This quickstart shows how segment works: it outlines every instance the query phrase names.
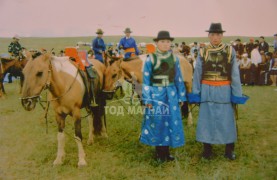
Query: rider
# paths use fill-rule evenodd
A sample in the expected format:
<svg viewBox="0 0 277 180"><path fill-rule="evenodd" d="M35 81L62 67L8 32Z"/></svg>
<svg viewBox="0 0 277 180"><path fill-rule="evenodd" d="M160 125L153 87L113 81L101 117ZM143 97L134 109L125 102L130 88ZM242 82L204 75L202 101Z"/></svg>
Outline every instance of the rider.
<svg viewBox="0 0 277 180"><path fill-rule="evenodd" d="M131 28L126 28L124 32L126 36L121 39L118 45L118 49L124 49L124 53L125 53L124 57L125 59L128 58L133 57L131 56L139 55L139 51L137 47L137 45L135 39L130 36L132 32L130 29Z"/></svg>
<svg viewBox="0 0 277 180"><path fill-rule="evenodd" d="M13 37L13 40L8 47L8 51L10 54L12 59L15 59L22 60L22 47L19 42L20 38L17 34ZM11 83L12 83L12 76L10 73L8 76L8 82Z"/></svg>
<svg viewBox="0 0 277 180"><path fill-rule="evenodd" d="M100 62L104 63L103 58L103 54L106 49L106 47L103 39L102 38L104 31L103 33L102 29L97 29L97 33L96 31L97 37L93 40L92 44L92 48L95 54L95 59L99 60Z"/></svg>
<svg viewBox="0 0 277 180"><path fill-rule="evenodd" d="M13 38L13 40L8 47L8 51L14 59L15 58L19 58L20 60L20 55L22 51L22 47L19 42L20 38L18 35L15 35Z"/></svg>

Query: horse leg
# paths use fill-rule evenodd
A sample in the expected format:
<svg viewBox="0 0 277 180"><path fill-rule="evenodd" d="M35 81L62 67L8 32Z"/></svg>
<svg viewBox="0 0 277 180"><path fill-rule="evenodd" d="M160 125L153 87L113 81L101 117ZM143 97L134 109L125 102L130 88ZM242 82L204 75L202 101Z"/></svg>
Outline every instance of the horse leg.
<svg viewBox="0 0 277 180"><path fill-rule="evenodd" d="M94 137L93 130L94 132L93 119L93 115L91 115L87 117L89 128L89 137L87 141L88 146L89 145L92 145L94 141Z"/></svg>
<svg viewBox="0 0 277 180"><path fill-rule="evenodd" d="M92 109L93 115L94 113L93 119L94 133L95 135L99 135L103 137L108 137L106 128L105 123L104 115L105 111L104 107L101 101L101 104L98 104L100 105Z"/></svg>
<svg viewBox="0 0 277 180"><path fill-rule="evenodd" d="M61 165L63 161L62 162L64 155L65 157L65 150L64 152L65 142L65 138L63 130L64 130L65 124L65 119L66 115L62 114L56 114L56 119L58 126L58 136L57 134L58 145L57 156L54 162L53 161L53 165Z"/></svg>
<svg viewBox="0 0 277 180"><path fill-rule="evenodd" d="M187 125L189 126L193 125L192 111L192 106L189 102L188 104L188 120Z"/></svg>
<svg viewBox="0 0 277 180"><path fill-rule="evenodd" d="M188 120L187 124L188 126L193 125L192 109L192 106L189 102L188 104ZM189 81L185 81L185 85L187 93L191 93L192 91L192 83L191 78Z"/></svg>
<svg viewBox="0 0 277 180"><path fill-rule="evenodd" d="M87 164L85 160L85 156L86 156L83 148L82 141L81 124L80 109L78 108L76 108L75 112L74 110L73 116L75 120L74 124L75 130L75 140L77 144L78 148L78 155L79 159L78 163L78 167L84 166L88 165Z"/></svg>

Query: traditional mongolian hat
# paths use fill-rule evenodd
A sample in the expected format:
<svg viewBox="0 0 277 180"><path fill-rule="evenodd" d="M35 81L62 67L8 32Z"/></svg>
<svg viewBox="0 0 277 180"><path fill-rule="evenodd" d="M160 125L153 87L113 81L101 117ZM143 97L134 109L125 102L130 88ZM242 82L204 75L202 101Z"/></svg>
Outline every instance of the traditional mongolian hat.
<svg viewBox="0 0 277 180"><path fill-rule="evenodd" d="M132 33L131 29L130 28L126 28L124 31L124 33Z"/></svg>
<svg viewBox="0 0 277 180"><path fill-rule="evenodd" d="M170 35L168 31L159 31L157 38L152 39L155 41L164 40L166 39L172 41L175 39L171 37L170 36Z"/></svg>
<svg viewBox="0 0 277 180"><path fill-rule="evenodd" d="M17 34L13 36L13 40L14 39L20 40L19 34L18 36Z"/></svg>
<svg viewBox="0 0 277 180"><path fill-rule="evenodd" d="M213 23L210 25L210 29L208 30L206 30L206 32L213 33L222 33L226 31L222 30L222 26L221 23Z"/></svg>
<svg viewBox="0 0 277 180"><path fill-rule="evenodd" d="M97 29L96 34L104 34L103 30L101 29Z"/></svg>

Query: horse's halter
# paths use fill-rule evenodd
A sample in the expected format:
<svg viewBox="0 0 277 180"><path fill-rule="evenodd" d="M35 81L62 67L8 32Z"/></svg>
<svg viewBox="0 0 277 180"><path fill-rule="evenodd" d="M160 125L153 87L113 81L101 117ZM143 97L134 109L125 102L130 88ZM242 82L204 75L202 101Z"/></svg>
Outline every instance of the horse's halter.
<svg viewBox="0 0 277 180"><path fill-rule="evenodd" d="M22 100L27 100L32 102L33 99L40 99L41 97L41 93L45 90L50 89L51 83L52 68L52 64L50 59L49 61L49 65L48 68L49 66L47 80L40 92L39 95L31 96L23 98L19 98Z"/></svg>

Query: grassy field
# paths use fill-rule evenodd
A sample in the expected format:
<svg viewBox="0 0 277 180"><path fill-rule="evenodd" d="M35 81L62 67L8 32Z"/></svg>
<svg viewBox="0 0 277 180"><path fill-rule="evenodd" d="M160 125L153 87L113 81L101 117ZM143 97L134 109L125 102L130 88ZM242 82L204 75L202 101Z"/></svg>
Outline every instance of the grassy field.
<svg viewBox="0 0 277 180"><path fill-rule="evenodd" d="M31 48L39 50L42 48L44 48L50 51L53 47L56 53L68 46L76 46L77 42L81 41L84 42L91 42L94 37L66 37L48 38L50 37L44 38L38 38L30 37L28 38L22 38L20 41L21 45L29 49ZM184 41L188 44L189 44L196 41L199 42L208 42L208 38L204 37L192 37L188 38L182 37L177 37L173 42L180 43ZM7 53L9 44L12 41L11 38L0 38L0 54L5 53ZM240 38L243 42L247 42L249 41L249 37L245 37L234 36L230 37L224 37L223 41L227 43L228 43L232 40L233 41L238 38ZM119 42L120 38L122 38L122 36L104 36L104 39L105 43L113 42L115 43ZM135 40L136 38L137 43L143 42L150 43L148 42L153 42L153 37L134 36ZM266 37L266 41L270 43L274 42L273 41L273 37ZM88 47L83 48L88 50ZM258 40L258 37L254 38Z"/></svg>
<svg viewBox="0 0 277 180"><path fill-rule="evenodd" d="M46 135L42 108L38 105L34 111L30 112L25 111L20 103L18 91L19 87L18 81L11 84L5 84L6 90L8 94L5 98L0 99L0 179L103 179L277 179L277 163L277 132L276 109L277 89L273 87L243 87L244 93L251 97L247 104L239 106L239 118L238 122L239 132L239 140L236 145L237 160L231 162L223 158L224 146L215 146L216 157L210 161L201 160L200 156L202 148L201 144L195 141L195 131L196 125L188 128L185 124L186 144L184 147L173 149L172 153L177 157L176 161L159 165L153 159L154 148L142 145L138 140L142 120L141 116L117 116L107 115L108 139L97 138L92 146L87 146L86 141L88 137L88 124L85 118L83 121L82 126L84 148L87 155L86 159L88 163L88 167L80 168L77 167L77 147L73 137L74 133L72 119L68 118L66 125L66 157L63 165L54 168L52 164L56 155L57 142L56 138L57 132L53 111L49 111L49 131ZM194 116L194 122L196 123L198 109L196 107L193 112ZM83 111L83 115L87 114Z"/></svg>

